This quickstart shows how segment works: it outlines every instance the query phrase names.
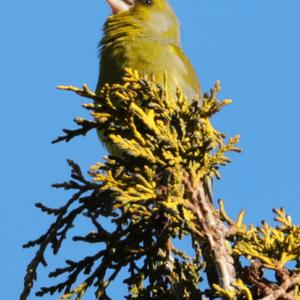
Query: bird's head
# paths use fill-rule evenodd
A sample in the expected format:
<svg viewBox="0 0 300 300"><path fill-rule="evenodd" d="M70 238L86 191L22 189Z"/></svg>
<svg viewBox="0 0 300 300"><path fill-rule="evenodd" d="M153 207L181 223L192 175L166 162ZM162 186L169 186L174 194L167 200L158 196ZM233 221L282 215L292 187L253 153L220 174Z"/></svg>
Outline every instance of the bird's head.
<svg viewBox="0 0 300 300"><path fill-rule="evenodd" d="M119 19L126 18L130 17L131 18L139 21L143 26L145 31L147 31L151 34L156 35L154 34L164 35L166 34L175 36L179 38L179 27L178 23L177 18L174 13L167 0L106 0L111 8L113 14L112 18Z"/></svg>

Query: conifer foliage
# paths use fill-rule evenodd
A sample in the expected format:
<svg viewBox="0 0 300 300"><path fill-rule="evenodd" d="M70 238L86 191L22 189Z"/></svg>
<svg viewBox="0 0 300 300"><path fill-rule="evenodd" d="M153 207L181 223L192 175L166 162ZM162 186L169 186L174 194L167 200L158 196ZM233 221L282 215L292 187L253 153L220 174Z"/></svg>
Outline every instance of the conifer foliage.
<svg viewBox="0 0 300 300"><path fill-rule="evenodd" d="M42 297L48 294L59 294L61 300L72 299L82 300L89 289L95 289L95 299L110 299L108 288L111 282L115 281L122 270L127 270L127 277L123 283L128 286L127 300L168 299L265 299L300 299L299 287L300 283L300 227L293 224L283 209L273 210L279 227L274 228L263 222L261 227L247 226L243 223L244 211L240 213L235 222L227 215L222 200L216 208L210 198L204 184L207 178L220 178L220 167L229 163L228 152L239 152L238 144L239 136L228 139L213 127L210 120L213 115L229 104L230 100L219 101L217 97L220 87L219 81L204 99L189 102L178 87L177 99L169 99L166 73L163 87L152 78L144 78L135 71L126 68L122 84L106 85L97 97L85 84L82 88L59 86L61 90L68 90L90 99L91 103L82 106L91 112L91 121L76 117L75 121L78 126L75 130L64 130L64 134L53 142L69 141L92 130L97 130L103 137L108 148L114 149L115 156L109 156L92 166L86 177L75 162L68 160L71 170L71 180L53 186L60 189L71 190L74 195L59 208L51 209L40 203L35 205L54 219L47 231L38 238L25 244L24 248L37 247L37 252L27 268L21 300L27 300L38 274L37 270L40 265L47 266L46 251L51 250L53 255L59 255L66 239L72 239L75 244L81 242L100 246L93 255L89 254L76 261L68 259L65 265L55 268L48 276L56 279L55 284L43 287L35 294ZM70 231L76 232L75 221L83 215L93 224L94 230L83 235L71 236ZM193 254L186 254L177 244L177 240L189 240ZM105 222L112 222L111 230L105 229ZM271 280L266 274L271 271L276 275Z"/></svg>

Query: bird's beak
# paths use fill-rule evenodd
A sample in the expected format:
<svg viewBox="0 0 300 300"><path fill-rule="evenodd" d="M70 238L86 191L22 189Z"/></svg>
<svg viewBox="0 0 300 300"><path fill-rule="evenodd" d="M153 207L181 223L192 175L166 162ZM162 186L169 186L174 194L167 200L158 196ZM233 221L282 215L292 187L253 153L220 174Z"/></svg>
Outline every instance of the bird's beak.
<svg viewBox="0 0 300 300"><path fill-rule="evenodd" d="M107 1L111 8L113 14L117 14L122 12L127 11L134 6L134 0L107 0Z"/></svg>

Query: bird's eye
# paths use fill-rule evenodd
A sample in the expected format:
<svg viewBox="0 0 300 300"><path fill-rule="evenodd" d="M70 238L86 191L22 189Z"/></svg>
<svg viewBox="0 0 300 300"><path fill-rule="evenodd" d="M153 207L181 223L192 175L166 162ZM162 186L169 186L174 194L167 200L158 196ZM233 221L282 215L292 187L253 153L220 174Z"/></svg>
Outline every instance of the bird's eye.
<svg viewBox="0 0 300 300"><path fill-rule="evenodd" d="M145 4L150 5L152 4L153 0L144 0Z"/></svg>

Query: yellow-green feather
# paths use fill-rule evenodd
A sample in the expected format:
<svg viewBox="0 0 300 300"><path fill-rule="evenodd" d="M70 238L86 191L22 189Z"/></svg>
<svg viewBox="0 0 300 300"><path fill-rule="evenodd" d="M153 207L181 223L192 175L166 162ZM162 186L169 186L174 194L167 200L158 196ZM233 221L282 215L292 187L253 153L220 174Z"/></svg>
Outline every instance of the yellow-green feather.
<svg viewBox="0 0 300 300"><path fill-rule="evenodd" d="M136 70L140 73L149 75L154 74L158 82L162 82L164 72L168 73L168 84L173 97L178 86L191 101L195 96L201 96L201 88L197 76L193 67L181 48L180 43L179 25L176 17L168 4L165 0L160 1L154 1L154 5L146 6L137 1L136 6L130 11L110 16L104 26L104 36L100 44L100 72L97 90L101 89L103 84L120 82L123 74L124 68L128 67Z"/></svg>

